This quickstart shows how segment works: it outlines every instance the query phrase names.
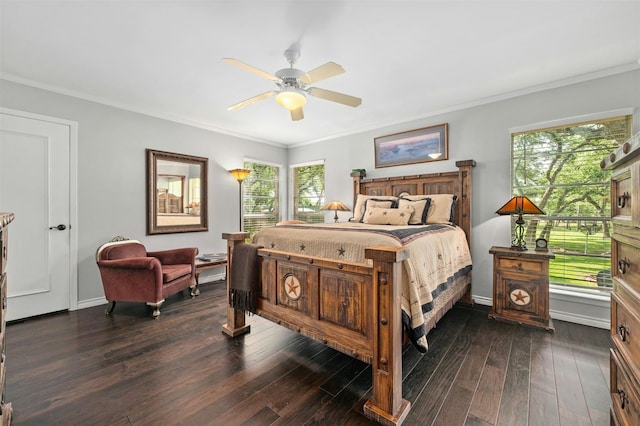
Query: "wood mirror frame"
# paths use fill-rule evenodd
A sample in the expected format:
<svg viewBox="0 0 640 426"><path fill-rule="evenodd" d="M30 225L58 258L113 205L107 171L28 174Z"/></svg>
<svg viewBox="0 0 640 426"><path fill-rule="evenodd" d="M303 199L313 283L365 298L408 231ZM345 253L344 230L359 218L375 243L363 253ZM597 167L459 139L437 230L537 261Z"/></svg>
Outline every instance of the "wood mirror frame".
<svg viewBox="0 0 640 426"><path fill-rule="evenodd" d="M208 231L207 187L208 158L187 155L147 149L146 154L147 186L147 235L159 234Z"/></svg>

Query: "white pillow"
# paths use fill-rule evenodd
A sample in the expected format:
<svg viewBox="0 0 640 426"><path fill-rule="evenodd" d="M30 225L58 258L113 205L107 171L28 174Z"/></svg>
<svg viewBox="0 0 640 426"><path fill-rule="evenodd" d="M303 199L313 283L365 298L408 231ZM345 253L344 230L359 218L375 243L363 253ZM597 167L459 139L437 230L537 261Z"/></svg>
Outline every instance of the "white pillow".
<svg viewBox="0 0 640 426"><path fill-rule="evenodd" d="M426 196L421 196L422 198L413 197L411 198L400 197L398 201L398 208L402 208L406 205L412 206L414 208L414 212L409 220L408 225L422 225L426 224L426 220L431 200L431 199Z"/></svg>
<svg viewBox="0 0 640 426"><path fill-rule="evenodd" d="M380 196L359 194L358 195L353 211L354 215L351 221L358 222L362 222L362 218L364 214L366 201L369 199L384 200L390 200L396 203L399 197L391 196Z"/></svg>
<svg viewBox="0 0 640 426"><path fill-rule="evenodd" d="M452 194L431 194L427 196L431 199L429 210L427 214L426 223L429 224L451 224L454 220L453 214L457 196Z"/></svg>
<svg viewBox="0 0 640 426"><path fill-rule="evenodd" d="M407 225L411 216L415 209L410 205L406 205L401 208L368 208L363 218L364 223L368 224L391 225Z"/></svg>

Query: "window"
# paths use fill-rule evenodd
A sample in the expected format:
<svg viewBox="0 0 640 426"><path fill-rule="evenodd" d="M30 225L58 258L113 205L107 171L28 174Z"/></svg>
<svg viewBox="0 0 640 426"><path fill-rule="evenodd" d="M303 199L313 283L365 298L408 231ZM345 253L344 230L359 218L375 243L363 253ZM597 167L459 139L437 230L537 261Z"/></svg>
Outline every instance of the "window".
<svg viewBox="0 0 640 426"><path fill-rule="evenodd" d="M536 238L545 238L556 257L550 263L550 283L584 289L607 289L611 287L610 261L610 172L600 169L600 161L630 137L632 129L632 115L521 132L512 133L512 195L526 195L545 212L544 216L525 216L527 247L533 247Z"/></svg>
<svg viewBox="0 0 640 426"><path fill-rule="evenodd" d="M292 198L290 205L292 206L291 218L309 223L324 223L324 211L321 210L325 202L324 173L324 162L319 163L315 162L302 165L291 166L291 180L290 191Z"/></svg>
<svg viewBox="0 0 640 426"><path fill-rule="evenodd" d="M273 226L280 220L279 209L279 178L280 168L277 166L248 161L244 161L244 168L249 169L251 172L247 178L243 183L243 228L245 232L249 232L251 236L260 229L267 226Z"/></svg>

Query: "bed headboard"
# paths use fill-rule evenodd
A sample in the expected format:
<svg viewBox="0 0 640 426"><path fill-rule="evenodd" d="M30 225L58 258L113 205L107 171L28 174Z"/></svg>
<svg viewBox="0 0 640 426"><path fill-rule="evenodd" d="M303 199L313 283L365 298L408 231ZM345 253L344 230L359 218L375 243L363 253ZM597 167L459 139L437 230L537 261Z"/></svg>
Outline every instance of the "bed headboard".
<svg viewBox="0 0 640 426"><path fill-rule="evenodd" d="M394 177L374 178L365 179L365 172L356 172L351 174L354 186L354 206L358 194L397 196L404 191L412 195L445 194L454 194L458 196L454 214L454 222L465 231L469 245L471 245L472 187L471 170L476 164L475 160L456 161L457 171Z"/></svg>

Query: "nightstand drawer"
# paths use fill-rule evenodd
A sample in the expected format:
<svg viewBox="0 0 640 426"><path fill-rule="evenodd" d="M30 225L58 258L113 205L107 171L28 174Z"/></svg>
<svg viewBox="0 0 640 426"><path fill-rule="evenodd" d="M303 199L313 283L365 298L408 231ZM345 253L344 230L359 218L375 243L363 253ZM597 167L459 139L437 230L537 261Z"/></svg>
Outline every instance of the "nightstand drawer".
<svg viewBox="0 0 640 426"><path fill-rule="evenodd" d="M509 258L501 257L498 261L498 268L500 269L512 271L540 274L545 273L543 262L517 258Z"/></svg>
<svg viewBox="0 0 640 426"><path fill-rule="evenodd" d="M617 418L625 425L640 425L640 403L638 395L635 390L638 384L634 385L626 370L626 365L619 357L615 350L611 348L610 355L610 388L613 410Z"/></svg>

